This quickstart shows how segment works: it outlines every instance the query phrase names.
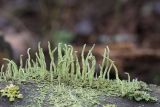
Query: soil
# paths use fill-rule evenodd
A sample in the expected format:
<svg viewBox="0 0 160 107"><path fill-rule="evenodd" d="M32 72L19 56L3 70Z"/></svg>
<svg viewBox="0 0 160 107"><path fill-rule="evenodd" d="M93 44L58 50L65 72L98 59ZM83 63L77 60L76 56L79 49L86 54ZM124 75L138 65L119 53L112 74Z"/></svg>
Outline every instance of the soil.
<svg viewBox="0 0 160 107"><path fill-rule="evenodd" d="M97 105L96 107L102 107L103 104L115 104L116 106L117 107L160 107L160 86L153 85L149 85L149 86L151 89L152 90L151 95L157 97L158 99L158 101L156 102L146 102L140 101L142 102L137 102L132 100L126 99L128 98L114 97L107 97L102 96L100 97L100 101L102 105ZM9 102L7 98L4 97L0 98L0 107L33 107L33 106L29 106L30 104L34 102L34 101L33 97L36 96L40 95L38 93L37 89L41 87L41 85L38 86L32 83L28 83L30 84L22 84L20 85L20 89L21 93L25 96L23 97L25 98L17 100L14 102ZM51 106L49 106L45 100L47 99L49 94L50 94L50 91L46 91L49 93L45 94L42 95L44 95L44 99L42 104L40 107L53 107L53 105ZM7 83L0 83L0 88L1 88L5 87ZM36 107L39 107L39 105L34 106Z"/></svg>

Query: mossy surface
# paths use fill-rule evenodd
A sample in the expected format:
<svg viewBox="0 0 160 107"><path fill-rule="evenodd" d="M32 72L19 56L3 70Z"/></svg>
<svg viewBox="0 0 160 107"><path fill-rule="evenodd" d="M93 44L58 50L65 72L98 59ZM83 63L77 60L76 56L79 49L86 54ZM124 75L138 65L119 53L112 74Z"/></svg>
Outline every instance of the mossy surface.
<svg viewBox="0 0 160 107"><path fill-rule="evenodd" d="M125 73L128 75L128 80L120 80L118 75L118 71L114 62L110 59L109 55L109 51L108 47L105 48L103 56L103 60L99 67L100 68L99 75L94 73L97 65L95 56L92 53L94 46L91 48L87 54L84 54L85 48L85 44L81 53L81 57L78 57L77 52L75 52L72 46L68 45L63 45L59 44L58 47L52 50L50 44L48 44L49 53L50 57L50 66L48 70L43 51L39 44L38 48L38 52L34 54L36 58L35 60L31 59L30 54L30 49L27 50L28 55L28 59L24 63L21 56L20 62L20 66L17 66L14 61L6 59L8 62L7 66L4 70L4 66L2 66L0 76L0 81L2 82L11 81L20 84L25 94L23 100L25 106L38 107L48 106L63 107L92 107L101 105L102 106L106 106L99 100L102 96L111 96L126 97L126 98L138 101L149 101L154 102L158 100L150 95L150 90L147 85L143 82L139 81L135 79L131 80L129 74ZM110 75L111 69L115 71L116 80L110 80ZM57 60L55 60L54 54L56 51L58 55ZM23 106L16 103L16 106Z"/></svg>
<svg viewBox="0 0 160 107"><path fill-rule="evenodd" d="M107 96L106 93L96 90L98 89L86 88L74 88L74 87L63 84L62 85L46 83L24 83L19 85L20 86L20 90L24 97L23 99L15 100L15 102L9 102L8 99L4 98L4 97L0 99L0 107L58 107L56 106L61 107L104 107L108 105L110 105L117 107L130 107L130 105L132 105L136 107L142 106L147 107L158 107L160 106L160 102L159 101L155 103L140 102L136 102L133 100L128 100L124 98L115 96ZM160 91L158 91L160 88L156 87L155 89L157 89L158 90L151 94L153 94L156 96L160 96ZM0 82L0 86L6 86L1 83Z"/></svg>
<svg viewBox="0 0 160 107"><path fill-rule="evenodd" d="M94 89L88 88L77 88L63 84L59 85L47 83L37 83L39 84L33 83L29 83L21 85L21 90L25 96L24 97L22 100L16 101L9 106L18 107L56 107L96 107L100 105L102 106L104 106L100 104L99 97L104 93L102 92Z"/></svg>

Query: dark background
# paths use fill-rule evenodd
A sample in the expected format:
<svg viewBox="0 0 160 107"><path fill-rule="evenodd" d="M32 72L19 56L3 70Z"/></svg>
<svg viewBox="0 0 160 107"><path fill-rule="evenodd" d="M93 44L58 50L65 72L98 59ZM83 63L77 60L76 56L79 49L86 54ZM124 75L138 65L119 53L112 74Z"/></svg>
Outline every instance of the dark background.
<svg viewBox="0 0 160 107"><path fill-rule="evenodd" d="M47 41L49 41L55 46L60 42L64 43L71 44L78 50L85 43L89 46L96 44L94 52L99 62L101 61L100 56L103 52L103 48L107 45L109 45L111 52L111 56L116 62L119 69L120 74L122 78L126 78L123 72L129 72L132 78L137 78L146 82L151 83L160 84L160 0L0 0L0 59L1 57L0 64L4 63L2 60L3 57L7 57L14 60L18 63L19 55L22 54L26 55L27 48L31 47L34 52L37 48L37 44L40 40L42 43L42 47L47 50Z"/></svg>

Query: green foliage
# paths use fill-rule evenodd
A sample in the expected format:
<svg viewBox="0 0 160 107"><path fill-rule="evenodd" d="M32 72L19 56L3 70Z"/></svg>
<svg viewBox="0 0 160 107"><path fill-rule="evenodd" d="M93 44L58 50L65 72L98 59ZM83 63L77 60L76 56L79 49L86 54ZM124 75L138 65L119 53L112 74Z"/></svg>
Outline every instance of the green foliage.
<svg viewBox="0 0 160 107"><path fill-rule="evenodd" d="M14 99L17 98L21 99L24 97L22 96L24 95L20 94L19 87L15 85L11 84L9 86L8 84L5 88L0 90L1 96L4 97L4 96L8 98L10 102L11 100L11 102L16 100Z"/></svg>
<svg viewBox="0 0 160 107"><path fill-rule="evenodd" d="M4 66L2 66L0 74L0 80L3 81L10 81L27 82L31 81L42 82L47 82L55 84L65 84L71 86L75 88L84 88L95 89L103 92L107 95L113 96L117 96L126 97L130 99L134 99L137 101L145 100L146 101L157 101L157 99L153 97L152 98L148 92L151 91L148 89L146 84L140 81L134 80L136 79L131 80L129 75L130 74L126 73L128 76L128 81L124 80L120 80L118 75L118 71L114 63L115 62L110 59L109 54L109 49L110 48L106 47L103 55L103 59L102 64L99 65L100 69L100 75L95 77L94 76L96 65L96 59L94 55L92 53L93 48L94 50L94 46L91 48L87 54L85 54L85 50L86 46L85 44L84 46L81 53L81 57L79 58L76 51L74 51L73 47L69 45L65 45L59 44L56 48L52 50L50 44L51 43L48 43L48 47L50 59L51 59L50 63L50 67L48 70L46 65L45 56L43 50L40 46L40 43L38 47L38 51L35 55L36 59L35 60L31 59L30 54L30 50L29 48L27 52L28 54L28 58L25 63L22 60L22 55L20 58L20 64L19 68L12 60L4 59L8 61L8 63L6 69L4 70ZM110 80L110 72L112 68L115 72L116 78L115 80ZM54 55L57 51L58 56L58 60L56 61Z"/></svg>

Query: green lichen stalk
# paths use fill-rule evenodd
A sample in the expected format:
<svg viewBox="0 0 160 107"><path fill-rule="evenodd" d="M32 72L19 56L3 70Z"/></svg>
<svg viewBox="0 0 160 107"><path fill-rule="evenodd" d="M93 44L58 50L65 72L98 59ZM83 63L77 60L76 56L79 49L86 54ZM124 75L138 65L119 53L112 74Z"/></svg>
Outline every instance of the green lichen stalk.
<svg viewBox="0 0 160 107"><path fill-rule="evenodd" d="M131 80L129 75L127 72L128 80L120 80L118 75L118 71L114 62L114 61L111 60L109 56L110 52L108 47L104 48L103 60L101 64L99 66L100 69L99 74L101 75L95 75L96 65L97 67L96 58L92 52L94 48L94 44L93 47L86 53L85 51L86 45L84 45L81 53L80 58L77 51L74 51L73 47L71 45L67 45L59 44L56 48L52 49L50 44L48 41L48 46L50 61L49 68L47 68L46 60L45 62L46 57L44 54L43 50L40 46L40 43L38 46L38 52L35 53L35 59L33 60L30 55L30 50L29 48L27 52L28 56L27 61L23 62L22 58L24 57L20 56L20 66L17 66L15 62L11 60L7 59L4 60L8 61L8 63L4 70L4 66L2 66L0 74L0 82L5 81L29 82L31 81L37 83L46 82L53 85L58 85L65 84L66 86L70 86L76 89L77 88L87 89L88 90L93 89L99 91L103 94L107 96L117 96L126 97L130 99L133 99L137 101L145 100L146 101L157 101L157 99L151 96L150 97L148 86L143 82L135 80L136 79ZM115 71L116 78L115 80L111 80L110 78L110 74L111 70ZM10 97L10 100L15 100L15 95L14 97ZM4 97L4 90L0 92L2 92Z"/></svg>

